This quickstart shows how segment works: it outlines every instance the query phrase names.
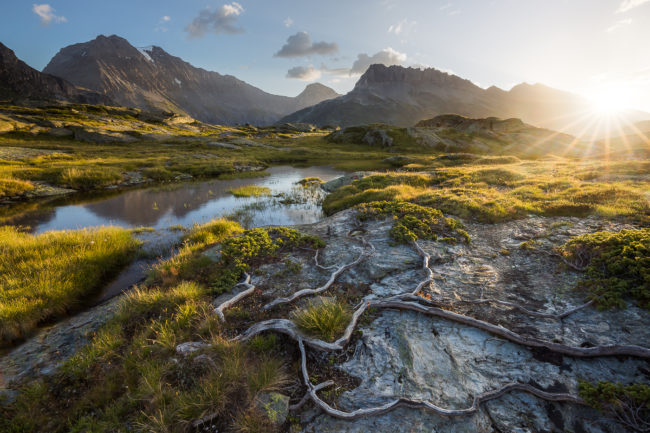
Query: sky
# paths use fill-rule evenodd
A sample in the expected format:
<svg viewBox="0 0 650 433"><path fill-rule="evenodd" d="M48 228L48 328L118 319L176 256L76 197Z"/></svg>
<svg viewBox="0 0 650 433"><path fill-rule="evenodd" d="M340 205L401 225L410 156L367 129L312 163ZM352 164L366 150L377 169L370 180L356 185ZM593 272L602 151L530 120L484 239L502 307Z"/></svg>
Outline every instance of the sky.
<svg viewBox="0 0 650 433"><path fill-rule="evenodd" d="M198 67L235 76L270 93L295 96L310 82L321 82L343 94L352 89L360 74L372 63L397 64L416 67L432 67L461 76L484 88L494 85L507 90L521 82L540 83L581 94L596 100L650 111L650 0L256 0L224 1L202 0L51 0L46 3L20 0L0 0L0 41L15 51L18 57L40 71L63 46L94 39L98 34L123 36L137 47L156 45Z"/></svg>

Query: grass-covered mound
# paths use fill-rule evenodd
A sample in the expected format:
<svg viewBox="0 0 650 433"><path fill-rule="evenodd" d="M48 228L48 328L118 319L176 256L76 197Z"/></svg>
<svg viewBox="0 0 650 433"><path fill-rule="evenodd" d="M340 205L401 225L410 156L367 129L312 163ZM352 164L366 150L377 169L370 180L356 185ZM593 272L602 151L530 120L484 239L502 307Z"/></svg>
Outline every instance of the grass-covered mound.
<svg viewBox="0 0 650 433"><path fill-rule="evenodd" d="M406 243L422 239L436 240L440 238L444 241L455 244L458 240L469 242L470 238L460 222L453 218L446 218L440 210L401 201L376 201L355 206L360 220L379 218L392 217L394 222L389 235L397 242Z"/></svg>
<svg viewBox="0 0 650 433"><path fill-rule="evenodd" d="M453 215L482 222L497 222L521 218L531 214L547 216L579 216L596 215L608 218L621 217L644 223L650 221L650 205L646 196L650 183L645 176L649 167L646 162L614 163L608 164L595 160L579 162L559 159L483 165L468 163L449 167L435 166L435 158L429 165L419 164L417 173L393 172L371 175L340 188L328 196L323 203L323 209L329 214L363 203L375 201L406 201L434 208Z"/></svg>
<svg viewBox="0 0 650 433"><path fill-rule="evenodd" d="M186 279L198 282L207 286L212 294L218 294L231 289L253 265L279 259L281 254L297 247L319 248L325 244L319 238L303 234L296 230L284 227L259 228L244 230L237 222L219 219L203 225L196 225L191 232L185 236L185 243L177 255L166 261L157 265L149 279L149 283L169 286ZM207 246L216 243L220 243L212 255L198 253Z"/></svg>
<svg viewBox="0 0 650 433"><path fill-rule="evenodd" d="M21 232L11 227L0 227L0 342L20 338L34 329L40 322L61 315L82 302L125 265L129 263L139 244L128 230L113 227L72 231L49 232L41 235L34 235Z"/></svg>
<svg viewBox="0 0 650 433"><path fill-rule="evenodd" d="M561 251L567 260L574 263L579 267L585 267L587 277L579 283L579 287L588 290L590 298L595 300L600 308L625 307L625 297L633 298L642 308L650 309L650 228L640 230L623 230L617 233L611 232L600 232L578 236L572 239L561 247Z"/></svg>

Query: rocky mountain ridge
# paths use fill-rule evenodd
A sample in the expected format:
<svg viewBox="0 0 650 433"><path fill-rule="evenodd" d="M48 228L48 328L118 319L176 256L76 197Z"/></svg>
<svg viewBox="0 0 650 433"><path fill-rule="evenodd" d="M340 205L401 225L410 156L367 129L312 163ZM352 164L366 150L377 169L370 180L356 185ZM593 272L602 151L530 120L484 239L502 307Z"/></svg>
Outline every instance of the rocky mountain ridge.
<svg viewBox="0 0 650 433"><path fill-rule="evenodd" d="M373 123L383 123L401 126L411 126L421 120L449 113L476 118L495 116L505 118L517 117L532 125L574 134L584 134L592 131L584 129L591 123L593 128L599 127L598 121L593 126L595 113L590 102L580 96L543 85L522 83L507 91L494 86L484 89L465 79L433 68L422 69L374 64L362 75L352 91L347 94L304 109L285 117L284 122L306 122L321 125L335 124L345 126ZM650 118L650 114L632 110L623 113L623 122L634 122Z"/></svg>
<svg viewBox="0 0 650 433"><path fill-rule="evenodd" d="M0 99L12 102L34 100L63 100L72 102L94 104L111 104L110 98L88 90L80 88L61 78L37 71L16 57L15 52L0 42Z"/></svg>
<svg viewBox="0 0 650 433"><path fill-rule="evenodd" d="M234 77L198 68L156 46L141 48L134 47L126 39L113 35L108 37L100 36L91 41L71 45L60 50L45 67L44 72L67 79L73 83L107 95L121 105L145 109L163 109L185 114L202 121L215 124L227 124L250 123L261 125L273 123L284 115L339 95L331 89L320 84L309 85L298 97L289 97L270 94Z"/></svg>

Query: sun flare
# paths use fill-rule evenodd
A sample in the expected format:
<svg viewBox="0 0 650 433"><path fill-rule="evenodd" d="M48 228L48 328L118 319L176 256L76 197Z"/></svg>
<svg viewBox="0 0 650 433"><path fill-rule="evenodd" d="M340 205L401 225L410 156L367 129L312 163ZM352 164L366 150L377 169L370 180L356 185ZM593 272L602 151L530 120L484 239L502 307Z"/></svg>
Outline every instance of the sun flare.
<svg viewBox="0 0 650 433"><path fill-rule="evenodd" d="M590 98L593 102L595 111L600 114L609 115L618 113L630 107L634 95L631 88L624 83L607 83L602 85L590 92Z"/></svg>

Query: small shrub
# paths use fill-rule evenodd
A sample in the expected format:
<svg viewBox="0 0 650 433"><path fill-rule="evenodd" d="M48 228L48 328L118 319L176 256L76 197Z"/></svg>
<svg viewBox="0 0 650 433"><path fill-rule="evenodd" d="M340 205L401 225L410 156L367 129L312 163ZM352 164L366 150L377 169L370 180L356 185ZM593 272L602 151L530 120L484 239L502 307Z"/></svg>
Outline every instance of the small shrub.
<svg viewBox="0 0 650 433"><path fill-rule="evenodd" d="M292 319L296 325L306 333L320 338L325 341L332 341L343 332L351 320L352 314L349 307L346 304L333 300L324 299L318 303L310 302L307 308L292 312Z"/></svg>
<svg viewBox="0 0 650 433"><path fill-rule="evenodd" d="M612 416L628 427L635 431L644 431L640 427L650 419L650 387L646 384L641 384L623 385L619 383L600 381L595 385L586 381L579 380L579 395L592 407L606 415Z"/></svg>
<svg viewBox="0 0 650 433"><path fill-rule="evenodd" d="M380 201L362 204L357 206L358 218L362 220L392 216L394 220L393 226L390 231L391 237L398 242L406 243L422 239L437 240L439 235L448 238L469 242L469 235L462 228L462 224L456 219L444 217L441 211L412 203L399 201Z"/></svg>
<svg viewBox="0 0 650 433"><path fill-rule="evenodd" d="M642 308L650 309L650 228L640 230L623 230L617 233L611 232L600 232L578 236L572 239L562 246L561 251L566 259L586 268L587 277L579 283L579 287L587 289L590 293L590 298L595 300L600 308L625 307L624 297L629 296L636 301Z"/></svg>

